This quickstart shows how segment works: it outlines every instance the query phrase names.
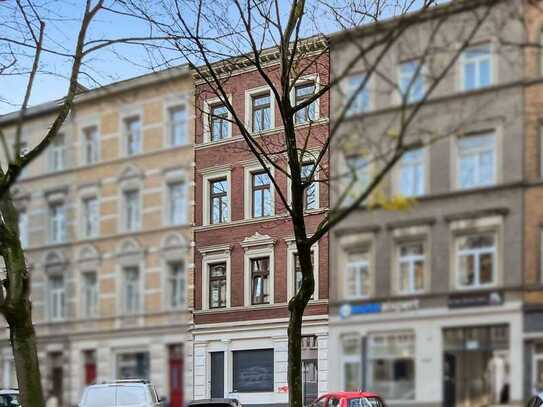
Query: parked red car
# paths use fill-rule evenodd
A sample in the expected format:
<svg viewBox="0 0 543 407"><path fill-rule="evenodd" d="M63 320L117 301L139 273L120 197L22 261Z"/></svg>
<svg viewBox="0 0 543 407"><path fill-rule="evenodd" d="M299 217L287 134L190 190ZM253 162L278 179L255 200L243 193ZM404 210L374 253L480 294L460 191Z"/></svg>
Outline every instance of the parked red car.
<svg viewBox="0 0 543 407"><path fill-rule="evenodd" d="M331 392L321 395L313 404L314 407L386 407L384 402L377 394L370 392Z"/></svg>

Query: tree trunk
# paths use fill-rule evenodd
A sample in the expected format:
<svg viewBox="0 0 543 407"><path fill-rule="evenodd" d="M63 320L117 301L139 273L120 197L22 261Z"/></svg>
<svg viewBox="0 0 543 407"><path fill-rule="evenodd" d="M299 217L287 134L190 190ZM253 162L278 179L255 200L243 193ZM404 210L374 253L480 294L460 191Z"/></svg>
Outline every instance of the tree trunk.
<svg viewBox="0 0 543 407"><path fill-rule="evenodd" d="M15 362L18 384L23 407L45 407L39 364L37 352L35 331L31 321L30 302L25 305L23 305L14 310L16 315L13 321L8 321L10 328L10 338Z"/></svg>
<svg viewBox="0 0 543 407"><path fill-rule="evenodd" d="M301 350L301 344L302 338L301 331L302 327L303 309L300 311L296 309L290 311L288 330L288 376L289 406L292 407L303 407L302 381Z"/></svg>

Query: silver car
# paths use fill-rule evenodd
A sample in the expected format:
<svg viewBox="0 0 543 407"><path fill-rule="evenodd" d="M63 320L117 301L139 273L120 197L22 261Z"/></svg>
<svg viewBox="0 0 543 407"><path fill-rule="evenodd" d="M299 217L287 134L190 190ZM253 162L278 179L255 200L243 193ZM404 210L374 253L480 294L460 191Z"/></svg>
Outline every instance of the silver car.
<svg viewBox="0 0 543 407"><path fill-rule="evenodd" d="M161 405L161 401L158 397L155 388L150 382L143 380L120 380L109 383L91 385L86 388L83 394L79 407L115 407L119 406L128 407L157 407Z"/></svg>

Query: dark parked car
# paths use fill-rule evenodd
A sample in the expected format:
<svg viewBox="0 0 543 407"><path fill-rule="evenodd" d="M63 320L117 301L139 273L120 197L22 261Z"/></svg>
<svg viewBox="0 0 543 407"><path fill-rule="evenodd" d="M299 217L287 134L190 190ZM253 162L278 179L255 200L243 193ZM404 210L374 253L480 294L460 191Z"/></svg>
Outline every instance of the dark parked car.
<svg viewBox="0 0 543 407"><path fill-rule="evenodd" d="M237 399L219 398L212 399L206 399L196 400L190 401L185 404L185 407L241 407L241 403Z"/></svg>

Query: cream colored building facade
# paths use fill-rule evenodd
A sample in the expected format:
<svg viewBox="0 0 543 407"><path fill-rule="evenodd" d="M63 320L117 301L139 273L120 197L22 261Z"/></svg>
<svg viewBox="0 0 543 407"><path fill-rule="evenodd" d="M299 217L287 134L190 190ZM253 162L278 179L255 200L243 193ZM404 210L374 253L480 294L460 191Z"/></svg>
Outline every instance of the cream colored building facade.
<svg viewBox="0 0 543 407"><path fill-rule="evenodd" d="M155 74L147 75L80 94L59 136L43 155L29 166L15 188L14 198L21 212L21 234L32 269L32 294L34 319L39 341L39 355L46 394L57 393L65 406L77 404L86 382L146 375L156 385L159 395L171 400L180 396L190 400L192 347L190 339L192 293L193 151L193 89L188 67L182 67ZM54 104L45 104L32 109L23 129L22 141L31 147L40 140L53 117ZM0 344L0 385L14 386L14 370L7 329L3 329ZM9 138L14 135L13 116L8 115L0 119L0 125ZM183 395L183 386L190 391Z"/></svg>

